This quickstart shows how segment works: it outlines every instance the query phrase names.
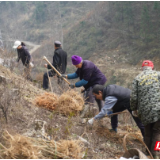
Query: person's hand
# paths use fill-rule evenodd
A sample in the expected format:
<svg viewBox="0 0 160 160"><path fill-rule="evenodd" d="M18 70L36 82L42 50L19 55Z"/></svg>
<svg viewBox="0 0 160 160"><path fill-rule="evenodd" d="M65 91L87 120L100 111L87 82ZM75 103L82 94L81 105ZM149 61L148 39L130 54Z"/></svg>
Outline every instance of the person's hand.
<svg viewBox="0 0 160 160"><path fill-rule="evenodd" d="M63 74L62 73L60 77L63 78L67 78L67 75Z"/></svg>
<svg viewBox="0 0 160 160"><path fill-rule="evenodd" d="M132 111L132 115L135 117L138 117L138 114L137 109L136 111Z"/></svg>
<svg viewBox="0 0 160 160"><path fill-rule="evenodd" d="M44 64L44 67L47 68L49 66L46 64Z"/></svg>
<svg viewBox="0 0 160 160"><path fill-rule="evenodd" d="M114 113L112 111L108 111L107 114L107 116L111 117L111 113L112 114Z"/></svg>
<svg viewBox="0 0 160 160"><path fill-rule="evenodd" d="M94 118L90 118L92 119L88 120L88 125L92 126L94 122Z"/></svg>
<svg viewBox="0 0 160 160"><path fill-rule="evenodd" d="M75 85L74 84L70 84L69 87L73 89L74 87L75 89Z"/></svg>

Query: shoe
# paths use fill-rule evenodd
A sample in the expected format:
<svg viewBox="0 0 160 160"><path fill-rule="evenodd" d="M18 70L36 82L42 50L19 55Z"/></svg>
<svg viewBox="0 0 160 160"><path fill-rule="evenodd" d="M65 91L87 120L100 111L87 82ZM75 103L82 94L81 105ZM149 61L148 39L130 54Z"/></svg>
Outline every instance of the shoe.
<svg viewBox="0 0 160 160"><path fill-rule="evenodd" d="M116 129L111 129L108 131L113 132L117 133L117 129L115 128Z"/></svg>

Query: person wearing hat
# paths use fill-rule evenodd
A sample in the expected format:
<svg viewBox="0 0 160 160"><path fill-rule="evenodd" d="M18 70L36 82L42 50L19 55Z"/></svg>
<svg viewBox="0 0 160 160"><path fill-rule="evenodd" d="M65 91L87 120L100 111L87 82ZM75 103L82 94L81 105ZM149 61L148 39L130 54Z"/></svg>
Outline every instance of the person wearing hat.
<svg viewBox="0 0 160 160"><path fill-rule="evenodd" d="M61 42L59 41L55 41L54 44L54 49L55 49L53 57L53 61L52 65L62 74L64 74L66 72L67 62L67 53L63 50L61 46ZM51 69L47 75L47 71L44 75L43 78L43 87L45 90L48 89L48 74L50 78L51 77L52 77L57 74L56 73L53 69L52 70L51 67L52 66L45 64L44 66L49 69L50 69ZM58 79L58 84L62 84L62 80L59 76Z"/></svg>
<svg viewBox="0 0 160 160"><path fill-rule="evenodd" d="M89 125L91 125L95 122L94 121L102 118L106 115L108 115L110 118L110 115L114 113L121 112L127 109L129 111L137 125L141 131L141 132L144 138L144 126L141 122L139 118L135 117L133 117L132 112L132 111L130 108L130 98L131 90L127 88L113 84L105 87L101 85L95 85L93 88L93 93L97 99L99 99L105 101L104 105L100 112L95 117L90 119L88 122ZM114 115L112 116L111 117L111 123L112 129L109 130L112 132L117 132L118 120L118 115Z"/></svg>
<svg viewBox="0 0 160 160"><path fill-rule="evenodd" d="M160 141L160 72L156 71L153 70L154 66L153 62L149 60L145 60L142 64L142 71L133 81L132 87L131 102L130 100L131 106L131 110L133 111L134 115L139 117L144 125L145 127L145 142L147 146L151 152L155 159L156 158L160 158L160 152L159 152L155 150L154 149L156 142L156 141Z"/></svg>
<svg viewBox="0 0 160 160"><path fill-rule="evenodd" d="M95 99L94 95L92 93L92 89L94 85L99 84L103 85L105 84L107 80L104 74L99 70L95 64L90 61L86 60L82 60L82 58L76 55L74 55L71 57L72 63L77 69L75 73L70 74L66 75L63 75L61 76L70 79L74 79L79 77L80 81L76 82L75 84L71 84L70 87L72 88L79 87L83 86L85 88L86 94L85 93L86 100L86 104L93 104ZM100 111L102 107L102 103L101 100L96 99L97 105L98 103L99 111Z"/></svg>
<svg viewBox="0 0 160 160"><path fill-rule="evenodd" d="M18 63L20 59L21 60L23 65L25 66L24 70L24 74L23 74L26 79L31 80L32 80L31 78L30 71L31 73L31 68L34 66L32 62L32 59L30 53L29 53L27 48L26 47L25 43L17 40L18 41L15 41L13 48L16 49L17 49L18 56L17 61Z"/></svg>

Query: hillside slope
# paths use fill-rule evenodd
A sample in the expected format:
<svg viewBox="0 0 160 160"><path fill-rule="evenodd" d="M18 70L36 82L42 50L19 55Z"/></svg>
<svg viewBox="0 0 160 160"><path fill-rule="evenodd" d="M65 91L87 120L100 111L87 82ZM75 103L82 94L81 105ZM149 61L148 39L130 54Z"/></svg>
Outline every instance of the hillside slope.
<svg viewBox="0 0 160 160"><path fill-rule="evenodd" d="M116 61L121 62L124 58L129 63L135 65L141 60L146 59L151 59L160 56L160 49L159 45L160 41L158 34L159 34L159 22L160 16L159 12L160 8L160 2L102 2L97 4L95 8L89 13L75 26L66 34L64 40L67 44L66 49L70 55L76 54L81 56L87 59L92 56L93 53L96 53L106 55L113 57ZM116 48L118 52L116 54L109 51L115 50ZM119 56L119 59L115 58Z"/></svg>
<svg viewBox="0 0 160 160"><path fill-rule="evenodd" d="M101 64L107 67L101 67L108 80L108 84L115 83L131 88L131 84L133 79L141 70L141 64L144 59L149 59L153 61L155 65L155 69L160 70L159 61L160 56L159 49L159 38L157 37L159 22L155 20L158 18L157 12L159 11L160 2L99 2L94 8L81 19L71 28L64 32L64 43L63 48L68 54L68 62L67 73L75 72L75 68L71 64L71 56L76 54L77 55L82 56L83 59L89 59L97 63L99 60ZM42 57L45 55L51 62L54 50L53 40L49 40L42 44L41 48L35 52L35 61L38 66L37 72L45 72L43 65ZM151 29L144 34L143 30L149 28ZM152 24L152 27L147 26L147 23ZM125 76L121 74L123 69ZM127 81L125 79L131 77Z"/></svg>
<svg viewBox="0 0 160 160"><path fill-rule="evenodd" d="M103 159L101 158L109 159L118 158L123 155L124 152L122 146L122 142L124 135L130 132L139 133L137 127L133 127L133 122L128 114L123 115L119 117L119 121L120 125L118 128L118 134L110 133L109 132L108 128L110 128L110 118L105 118L97 123L94 124L93 128L88 128L86 124L88 118L82 119L78 116L75 117L71 115L69 116L64 116L60 114L55 113L42 108L37 107L32 103L36 95L38 95L45 92L43 90L39 89L30 82L26 81L20 76L18 76L9 70L2 66L0 66L0 91L1 95L0 100L0 125L1 123L0 132L0 143L4 144L2 135L6 129L12 135L18 133L25 136L29 137L40 138L44 138L42 135L42 131L46 133L44 134L56 141L63 140L76 140L78 139L84 142L84 146L83 150L85 151L84 158ZM131 136L129 140L133 142L128 142L127 146L134 148L135 147L142 149L142 145L135 139ZM54 84L54 91L56 91L55 86ZM6 118L7 116L7 124L6 122ZM31 148L27 148L28 150Z"/></svg>

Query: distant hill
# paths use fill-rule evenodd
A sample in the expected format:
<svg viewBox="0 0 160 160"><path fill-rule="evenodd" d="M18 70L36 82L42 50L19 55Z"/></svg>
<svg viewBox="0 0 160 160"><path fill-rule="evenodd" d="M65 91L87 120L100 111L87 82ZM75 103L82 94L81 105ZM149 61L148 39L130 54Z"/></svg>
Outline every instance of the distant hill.
<svg viewBox="0 0 160 160"><path fill-rule="evenodd" d="M160 2L129 2L104 2L98 3L94 9L89 13L75 26L65 35L64 42L67 43L66 49L71 55L76 54L80 55L87 59L87 58L91 57L93 53L101 53L106 54L113 57L114 56L119 57L119 63L125 58L127 62L134 65L138 63L142 59L149 59L155 57L155 56L160 57L160 35L159 37L160 29ZM110 51L116 49L118 50L117 55L113 55Z"/></svg>
<svg viewBox="0 0 160 160"><path fill-rule="evenodd" d="M96 6L75 24L75 25L64 32L64 42L63 48L67 51L68 55L68 64L71 64L71 56L76 54L81 56L85 59L91 60L99 66L99 67L108 78L108 83L115 83L126 86L131 87L131 82L136 74L138 74L140 69L141 64L144 59L149 59L153 60L156 69L160 69L159 62L160 54L159 39L158 35L159 31L159 21L160 2L98 2ZM40 49L36 51L35 56L39 58L36 63L38 63L44 54L52 61L53 52L54 50L53 45L53 41L49 40L44 43ZM67 68L68 73L76 71L74 67L69 65ZM39 67L39 71L44 71L43 66ZM127 77L129 79L126 81Z"/></svg>
<svg viewBox="0 0 160 160"><path fill-rule="evenodd" d="M63 32L68 29L76 23L92 9L94 8L94 7L98 2L78 2L56 1L51 1L47 2L43 1L28 1L30 2L22 1L23 2L17 1L2 1L0 4L0 30L2 30L3 37L6 41L10 38L15 39L20 39L28 41L37 42L39 43L50 38L63 40Z"/></svg>

